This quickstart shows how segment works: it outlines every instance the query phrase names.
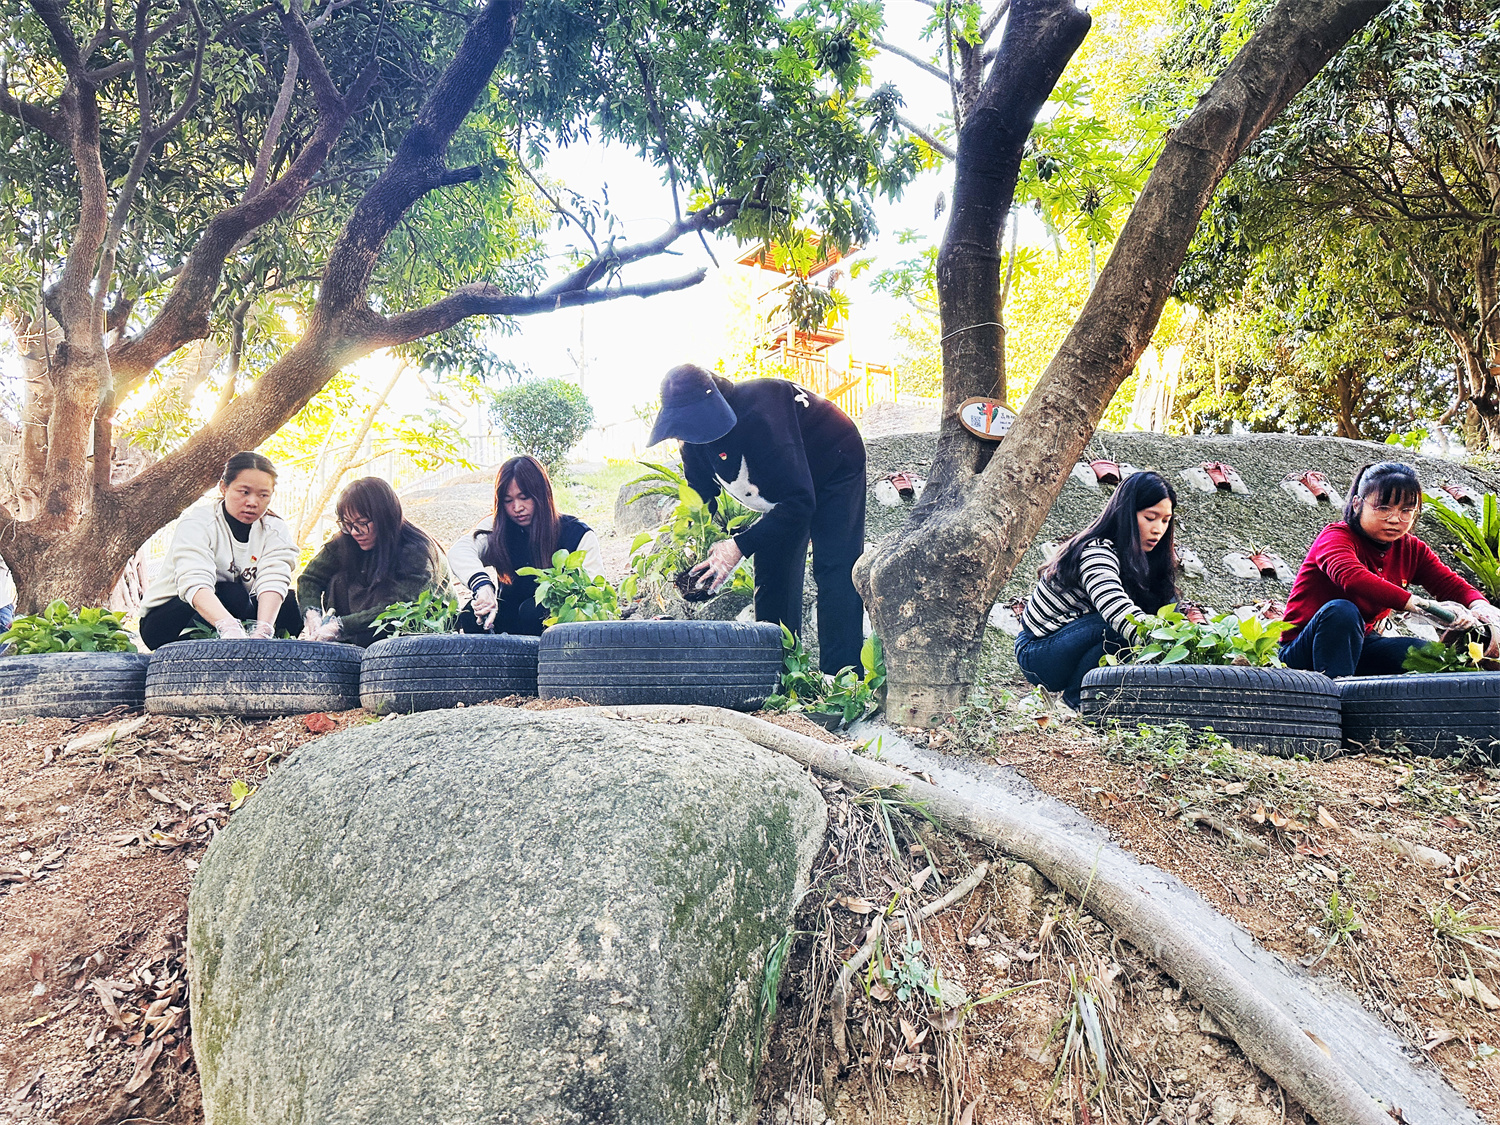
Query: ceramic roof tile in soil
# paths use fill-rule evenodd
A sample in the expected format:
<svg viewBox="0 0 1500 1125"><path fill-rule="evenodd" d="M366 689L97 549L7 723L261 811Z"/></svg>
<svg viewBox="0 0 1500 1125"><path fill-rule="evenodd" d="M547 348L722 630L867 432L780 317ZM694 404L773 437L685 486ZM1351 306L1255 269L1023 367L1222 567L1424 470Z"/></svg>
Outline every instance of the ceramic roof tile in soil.
<svg viewBox="0 0 1500 1125"><path fill-rule="evenodd" d="M1322 762L1288 761L1220 747L1182 754L1179 747L1131 752L1085 728L1067 726L1042 731L939 732L939 749L949 752L984 748L984 755L1104 826L1121 846L1180 879L1273 951L1339 979L1415 1051L1425 1048L1452 1084L1491 1122L1500 1117L1500 1012L1458 995L1449 981L1468 976L1464 959L1489 990L1500 996L1500 770L1417 759L1400 760L1358 755ZM1433 918L1445 909L1480 927L1474 946L1435 936ZM1450 864L1430 867L1418 847L1442 853ZM1345 911L1342 925L1329 922Z"/></svg>

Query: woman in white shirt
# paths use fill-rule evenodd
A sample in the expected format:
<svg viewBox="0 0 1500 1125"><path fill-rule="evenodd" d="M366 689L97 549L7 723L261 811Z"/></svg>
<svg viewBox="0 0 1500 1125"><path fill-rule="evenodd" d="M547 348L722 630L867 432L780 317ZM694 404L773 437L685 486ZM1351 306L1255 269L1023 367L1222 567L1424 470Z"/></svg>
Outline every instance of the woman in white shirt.
<svg viewBox="0 0 1500 1125"><path fill-rule="evenodd" d="M458 617L458 631L541 635L546 609L535 604L536 578L516 573L521 567L549 568L556 550L585 551L582 568L590 577L600 573L599 540L593 529L575 517L558 513L546 469L535 458L522 455L506 461L497 473L493 514L452 545L448 558L450 572L472 594L471 603Z"/></svg>
<svg viewBox="0 0 1500 1125"><path fill-rule="evenodd" d="M303 626L295 597L290 593L291 577L300 551L286 522L268 510L276 481L276 470L268 458L253 452L241 452L228 459L219 486L219 498L198 504L179 518L167 558L143 598L139 634L149 650L179 640L183 631L199 620L216 629L220 638L271 638L278 629L296 635ZM248 633L241 621L254 621Z"/></svg>

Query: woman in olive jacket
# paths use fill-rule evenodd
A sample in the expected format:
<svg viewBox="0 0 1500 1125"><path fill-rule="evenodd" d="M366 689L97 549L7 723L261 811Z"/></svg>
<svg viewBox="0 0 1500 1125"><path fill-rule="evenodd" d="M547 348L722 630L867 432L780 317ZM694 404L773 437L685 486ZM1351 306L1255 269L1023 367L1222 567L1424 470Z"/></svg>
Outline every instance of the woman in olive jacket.
<svg viewBox="0 0 1500 1125"><path fill-rule="evenodd" d="M352 481L341 494L336 507L339 531L308 564L297 581L298 600L306 614L302 639L344 642L365 647L379 639L371 628L376 617L395 603L414 601L425 590L446 595L449 577L440 547L424 531L404 519L400 500L387 482L373 476Z"/></svg>

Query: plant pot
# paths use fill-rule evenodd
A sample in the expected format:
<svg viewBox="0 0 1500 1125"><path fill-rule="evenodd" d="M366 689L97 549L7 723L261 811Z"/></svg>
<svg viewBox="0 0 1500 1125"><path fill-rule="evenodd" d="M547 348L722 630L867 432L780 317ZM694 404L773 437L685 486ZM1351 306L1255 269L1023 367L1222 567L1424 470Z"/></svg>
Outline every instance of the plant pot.
<svg viewBox="0 0 1500 1125"><path fill-rule="evenodd" d="M1335 503L1335 496L1327 477L1321 472L1314 470L1309 470L1297 478L1313 495L1320 502Z"/></svg>
<svg viewBox="0 0 1500 1125"><path fill-rule="evenodd" d="M1232 485L1229 475L1229 467L1221 462L1205 462L1200 465L1218 491L1232 491Z"/></svg>

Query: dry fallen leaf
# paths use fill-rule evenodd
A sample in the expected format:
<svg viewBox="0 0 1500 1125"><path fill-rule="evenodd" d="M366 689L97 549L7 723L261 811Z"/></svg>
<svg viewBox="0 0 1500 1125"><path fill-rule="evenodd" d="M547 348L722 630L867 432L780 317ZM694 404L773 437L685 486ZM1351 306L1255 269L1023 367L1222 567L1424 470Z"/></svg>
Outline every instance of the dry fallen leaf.
<svg viewBox="0 0 1500 1125"><path fill-rule="evenodd" d="M1457 978L1450 978L1449 983L1459 995L1480 1004L1485 1008L1492 1011L1500 1008L1500 999L1481 981L1471 976L1467 979Z"/></svg>
<svg viewBox="0 0 1500 1125"><path fill-rule="evenodd" d="M1424 1051L1431 1051L1440 1045L1458 1037L1457 1033L1448 1029L1434 1028L1429 1033L1429 1039L1420 1047Z"/></svg>
<svg viewBox="0 0 1500 1125"><path fill-rule="evenodd" d="M307 730L313 733L326 733L336 729L337 723L325 713L316 712L305 715L304 724Z"/></svg>
<svg viewBox="0 0 1500 1125"><path fill-rule="evenodd" d="M895 994L883 982L877 981L871 985L870 991L870 995L874 1000L885 1002L891 1000Z"/></svg>
<svg viewBox="0 0 1500 1125"><path fill-rule="evenodd" d="M908 1047L913 1050L921 1044L928 1034L927 1027L918 1033L915 1026L903 1017L900 1017L899 1024Z"/></svg>
<svg viewBox="0 0 1500 1125"><path fill-rule="evenodd" d="M1339 823L1328 811L1324 806L1319 805L1317 809L1317 822L1322 826L1331 829L1337 830L1342 827Z"/></svg>
<svg viewBox="0 0 1500 1125"><path fill-rule="evenodd" d="M1303 1029L1304 1033L1325 1056L1331 1058L1331 1051L1327 1044L1318 1036L1310 1031Z"/></svg>
<svg viewBox="0 0 1500 1125"><path fill-rule="evenodd" d="M1245 782L1237 782L1224 785L1220 791L1225 795L1236 796L1244 793L1249 789L1249 784Z"/></svg>
<svg viewBox="0 0 1500 1125"><path fill-rule="evenodd" d="M852 913L859 914L867 914L877 909L877 905L863 898L847 896L837 896L834 901Z"/></svg>
<svg viewBox="0 0 1500 1125"><path fill-rule="evenodd" d="M123 1090L127 1094L136 1092L144 1086L151 1076L151 1070L162 1051L164 1044L160 1041L156 1041L138 1053L135 1068L131 1078Z"/></svg>

